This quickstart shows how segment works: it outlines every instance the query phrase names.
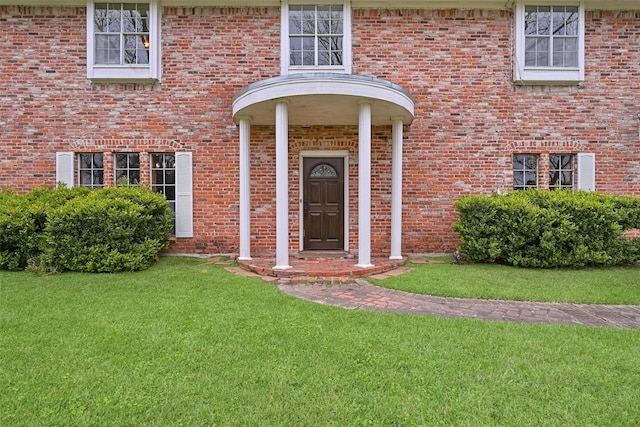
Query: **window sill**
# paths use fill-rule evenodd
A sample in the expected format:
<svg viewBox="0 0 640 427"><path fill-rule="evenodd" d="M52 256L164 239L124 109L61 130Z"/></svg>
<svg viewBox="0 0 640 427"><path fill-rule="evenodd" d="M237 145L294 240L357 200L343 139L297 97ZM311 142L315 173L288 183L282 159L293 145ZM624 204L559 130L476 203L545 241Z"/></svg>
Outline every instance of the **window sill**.
<svg viewBox="0 0 640 427"><path fill-rule="evenodd" d="M344 66L336 67L326 66L328 67L316 66L305 67L301 66L297 67L292 66L288 68L288 74L305 73L330 73L349 74Z"/></svg>
<svg viewBox="0 0 640 427"><path fill-rule="evenodd" d="M531 68L529 69L522 69L516 70L515 74L514 83L518 85L545 85L568 86L576 86L584 81L584 73L579 69L536 68Z"/></svg>
<svg viewBox="0 0 640 427"><path fill-rule="evenodd" d="M125 83L130 82L153 83L159 81L159 73L155 72L151 67L145 66L119 66L115 67L105 66L94 66L93 68L89 69L87 77L90 80L94 82L121 82Z"/></svg>

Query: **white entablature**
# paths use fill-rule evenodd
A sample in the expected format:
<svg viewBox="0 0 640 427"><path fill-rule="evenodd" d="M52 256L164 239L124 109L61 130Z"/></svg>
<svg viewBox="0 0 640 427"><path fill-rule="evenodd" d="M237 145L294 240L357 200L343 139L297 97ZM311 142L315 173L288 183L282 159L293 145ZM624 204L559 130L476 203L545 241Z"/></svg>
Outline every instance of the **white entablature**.
<svg viewBox="0 0 640 427"><path fill-rule="evenodd" d="M424 9L493 9L512 10L514 0L461 0L457 1L429 0L352 0L351 4L354 9L370 8L395 9L403 8ZM221 6L239 7L248 6L280 6L280 0L164 0L160 2L161 6L186 6L190 7ZM585 9L612 10L640 10L640 1L636 0L585 0ZM87 2L83 0L3 0L0 5L4 6L13 5L40 6L86 6ZM322 4L321 0L316 3Z"/></svg>

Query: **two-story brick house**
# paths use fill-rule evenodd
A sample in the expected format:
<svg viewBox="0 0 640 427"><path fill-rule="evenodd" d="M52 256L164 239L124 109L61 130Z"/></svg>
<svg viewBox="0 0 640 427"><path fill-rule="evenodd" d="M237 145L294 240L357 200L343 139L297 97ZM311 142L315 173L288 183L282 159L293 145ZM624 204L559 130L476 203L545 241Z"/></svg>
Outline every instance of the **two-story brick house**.
<svg viewBox="0 0 640 427"><path fill-rule="evenodd" d="M239 254L240 259L275 253L275 269L287 269L289 253L307 250L340 250L357 254L357 266L371 266L373 254L397 259L412 252L450 252L458 242L450 226L457 219L453 203L460 195L529 188L571 188L640 195L640 3L636 0L491 0L435 1L328 0L320 3L303 0L165 0L106 2L75 0L0 0L0 186L23 190L60 183L97 187L141 182L166 195L176 213L174 252Z"/></svg>

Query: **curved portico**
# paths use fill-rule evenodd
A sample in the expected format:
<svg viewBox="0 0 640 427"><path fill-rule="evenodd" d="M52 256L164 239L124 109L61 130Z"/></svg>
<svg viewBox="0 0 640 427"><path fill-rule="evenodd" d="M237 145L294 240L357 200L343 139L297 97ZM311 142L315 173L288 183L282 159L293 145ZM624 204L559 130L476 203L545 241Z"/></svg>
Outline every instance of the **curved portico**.
<svg viewBox="0 0 640 427"><path fill-rule="evenodd" d="M414 111L414 101L411 95L402 87L387 81L370 77L339 74L307 73L286 75L248 85L233 98L233 118L239 126L240 152L240 260L251 260L250 235L250 124L275 126L276 144L276 264L273 269L289 269L288 190L288 126L336 125L358 126L358 267L371 267L371 126L388 125L392 127L392 190L390 259L401 259L402 209L402 139L403 125L412 123Z"/></svg>

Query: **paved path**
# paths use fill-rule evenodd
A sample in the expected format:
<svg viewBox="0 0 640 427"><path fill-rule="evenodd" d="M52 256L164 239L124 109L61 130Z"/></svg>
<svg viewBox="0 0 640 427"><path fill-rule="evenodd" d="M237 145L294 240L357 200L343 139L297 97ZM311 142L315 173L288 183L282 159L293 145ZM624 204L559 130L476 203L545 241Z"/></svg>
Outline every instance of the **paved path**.
<svg viewBox="0 0 640 427"><path fill-rule="evenodd" d="M342 307L348 309L358 309L399 313L424 314L443 317L458 317L526 323L566 324L623 328L640 328L640 306L544 303L467 299L426 296L377 287L364 280L357 280L356 284L298 284L292 285L284 281L278 283L279 289L285 293L318 303Z"/></svg>

